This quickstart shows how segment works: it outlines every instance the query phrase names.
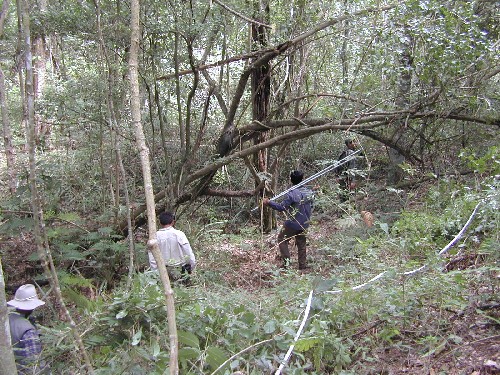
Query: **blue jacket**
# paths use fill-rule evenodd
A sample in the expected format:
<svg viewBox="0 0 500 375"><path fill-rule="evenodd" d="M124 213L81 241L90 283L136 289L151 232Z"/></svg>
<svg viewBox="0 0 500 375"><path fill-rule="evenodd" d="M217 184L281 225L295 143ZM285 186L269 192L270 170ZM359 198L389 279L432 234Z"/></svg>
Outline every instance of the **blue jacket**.
<svg viewBox="0 0 500 375"><path fill-rule="evenodd" d="M313 191L303 186L302 186L289 191L286 197L280 204L272 201L269 202L269 206L273 209L281 212L285 211L288 218L284 224L285 226L295 230L304 230L310 225L310 219L313 207L313 200L314 196Z"/></svg>

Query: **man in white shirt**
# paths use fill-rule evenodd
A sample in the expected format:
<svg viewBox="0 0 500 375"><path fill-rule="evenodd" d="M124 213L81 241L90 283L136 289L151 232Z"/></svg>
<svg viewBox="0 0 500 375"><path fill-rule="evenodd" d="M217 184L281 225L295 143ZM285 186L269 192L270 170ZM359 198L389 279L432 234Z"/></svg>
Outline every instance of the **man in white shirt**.
<svg viewBox="0 0 500 375"><path fill-rule="evenodd" d="M189 284L190 280L190 275L195 268L196 264L196 260L189 242L185 234L181 231L174 228L175 222L175 215L170 212L161 212L159 218L161 227L157 232L156 236L161 254L165 262L169 276L173 281L180 280L185 284ZM157 270L157 264L151 252L148 253L151 269Z"/></svg>

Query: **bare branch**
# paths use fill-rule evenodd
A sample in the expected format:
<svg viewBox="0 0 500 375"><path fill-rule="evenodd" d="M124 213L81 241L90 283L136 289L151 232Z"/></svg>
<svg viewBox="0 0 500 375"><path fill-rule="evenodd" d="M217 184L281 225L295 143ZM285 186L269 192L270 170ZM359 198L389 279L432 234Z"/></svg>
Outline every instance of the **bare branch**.
<svg viewBox="0 0 500 375"><path fill-rule="evenodd" d="M372 7L355 12L351 14L343 15L324 22L292 39L273 47L260 50L237 56L209 64L198 66L196 70L199 71L231 63L237 61L248 60L260 56L261 60L255 63L252 69L261 66L275 57L287 51L291 47L297 44L319 32L344 20L369 13L381 12L389 10L397 6L395 4L383 7ZM157 80L165 80L180 76L194 73L194 69L187 69L180 72L158 77Z"/></svg>
<svg viewBox="0 0 500 375"><path fill-rule="evenodd" d="M437 119L453 119L487 125L498 125L499 121L470 116L462 116L434 111L416 112L409 110L404 111L382 112L373 112L356 118L337 120L323 118L303 119L299 122L295 119L278 120L265 123L253 122L239 129L237 139L243 139L244 135L256 131L264 131L270 128L276 129L284 127L291 127L302 126L303 128L295 130L250 147L244 148L225 157L217 159L188 176L185 181L186 186L213 173L223 166L231 163L238 159L247 157L262 149L286 144L299 139L303 139L322 132L334 130L339 131L347 130L368 136L383 143L388 141L371 130L391 123L402 117L412 119L426 118ZM201 191L183 194L174 204L178 206L201 193L205 195L207 191L214 192L206 188ZM157 202L165 198L166 187L154 195ZM144 206L138 206L134 213L136 217L145 211ZM408 159L417 160L413 156Z"/></svg>
<svg viewBox="0 0 500 375"><path fill-rule="evenodd" d="M271 29L272 29L272 27L257 20L251 19L237 12L230 8L219 0L212 0L212 1L231 13L236 16L248 22L253 24Z"/></svg>

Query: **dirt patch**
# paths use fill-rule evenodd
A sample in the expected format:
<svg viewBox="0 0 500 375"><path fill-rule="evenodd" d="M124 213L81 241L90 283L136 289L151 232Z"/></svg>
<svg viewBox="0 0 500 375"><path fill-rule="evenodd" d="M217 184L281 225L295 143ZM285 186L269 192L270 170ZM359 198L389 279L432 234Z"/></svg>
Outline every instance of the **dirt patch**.
<svg viewBox="0 0 500 375"><path fill-rule="evenodd" d="M6 287L6 291L8 295L13 294L18 287L26 283L33 283L36 278L44 273L43 272L39 261L33 259L32 255L36 253L36 247L32 233L20 232L18 237L6 239L0 242L0 252L2 259L2 263Z"/></svg>

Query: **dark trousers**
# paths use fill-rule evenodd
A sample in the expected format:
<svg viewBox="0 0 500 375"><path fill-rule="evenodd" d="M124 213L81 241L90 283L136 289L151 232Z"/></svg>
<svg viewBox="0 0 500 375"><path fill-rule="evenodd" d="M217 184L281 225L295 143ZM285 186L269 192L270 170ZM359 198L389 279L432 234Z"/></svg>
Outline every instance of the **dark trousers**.
<svg viewBox="0 0 500 375"><path fill-rule="evenodd" d="M294 238L298 251L298 269L306 269L306 236L304 230L297 230L284 226L283 226L278 236L278 240L280 252L283 261L283 265L285 268L289 265L290 261L289 243L290 239Z"/></svg>
<svg viewBox="0 0 500 375"><path fill-rule="evenodd" d="M350 186L352 179L347 176L345 176L339 180L339 189L340 187L339 198L341 202L343 202L348 201L352 192Z"/></svg>
<svg viewBox="0 0 500 375"><path fill-rule="evenodd" d="M167 267L168 274L171 281L178 281L182 284L186 285L190 285L191 281L191 280L190 276L192 272L192 268L190 264L186 264L179 267L174 268L172 267Z"/></svg>

